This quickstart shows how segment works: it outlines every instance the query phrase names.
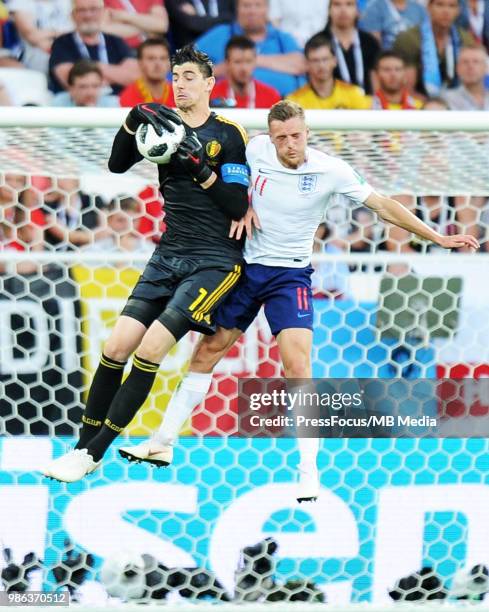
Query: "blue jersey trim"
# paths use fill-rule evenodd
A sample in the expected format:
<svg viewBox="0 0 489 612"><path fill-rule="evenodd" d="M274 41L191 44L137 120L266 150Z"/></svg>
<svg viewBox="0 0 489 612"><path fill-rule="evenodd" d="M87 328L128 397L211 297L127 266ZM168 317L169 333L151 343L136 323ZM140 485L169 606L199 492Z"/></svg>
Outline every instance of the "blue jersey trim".
<svg viewBox="0 0 489 612"><path fill-rule="evenodd" d="M231 163L225 163L221 168L222 180L227 183L238 183L243 185L247 187L249 186L249 175L247 166L243 164Z"/></svg>

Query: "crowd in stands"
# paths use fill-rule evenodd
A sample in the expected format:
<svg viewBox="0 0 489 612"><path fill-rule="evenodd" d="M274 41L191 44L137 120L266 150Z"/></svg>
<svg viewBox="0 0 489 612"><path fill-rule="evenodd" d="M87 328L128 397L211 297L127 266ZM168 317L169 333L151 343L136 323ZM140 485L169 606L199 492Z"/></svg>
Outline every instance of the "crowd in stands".
<svg viewBox="0 0 489 612"><path fill-rule="evenodd" d="M173 105L169 60L172 50L191 42L213 59L217 83L213 96L213 105L243 108L267 108L280 97L291 97L310 109L421 109L430 98L442 98L452 110L488 110L489 0L308 0L302 3L292 0L0 0L0 104L50 104L58 106L129 106L142 101L157 101ZM32 89L30 99L25 90Z"/></svg>
<svg viewBox="0 0 489 612"><path fill-rule="evenodd" d="M308 0L303 3L291 0L0 0L0 105L50 105L60 107L130 107L138 103L154 101L174 106L169 59L173 50L189 42L209 54L214 63L217 82L210 101L214 107L267 108L284 96L294 100L307 109L438 110L489 110L489 0ZM161 202L152 187L138 197L103 203L80 192L77 182L36 178L26 184L26 177L4 174L0 186L0 244L2 249L81 248L92 249L98 245L107 250L132 250L153 244L161 231ZM429 196L405 201L421 218L444 230L465 225L483 240L480 220L485 216L486 198L444 198ZM380 246L394 250L407 236L386 235L376 228L373 217L364 208L343 224L334 219L331 228L321 227L318 237L328 237L328 249L369 251ZM402 249L416 251L420 246L408 241Z"/></svg>
<svg viewBox="0 0 489 612"><path fill-rule="evenodd" d="M83 252L113 253L118 252L151 253L165 228L163 218L161 197L154 187L145 188L135 197L118 197L107 202L97 195L84 193L78 178L57 178L10 173L2 173L0 180L0 251L35 253L39 251L62 251L79 250ZM35 258L27 262L22 262L15 271L24 274L39 270ZM5 272L5 265L0 265L0 272Z"/></svg>
<svg viewBox="0 0 489 612"><path fill-rule="evenodd" d="M118 253L144 255L149 256L165 229L163 202L155 187L147 187L134 197L122 196L107 201L98 196L84 192L78 179L45 177L2 172L0 176L0 253L29 253L27 260L17 259L9 265L0 261L0 273L39 274L39 266L34 255L41 251L76 251L98 255L87 260L87 265L103 266L105 254ZM328 208L327 215L316 234L314 251L334 254L349 253L373 253L379 250L408 253L434 251L439 247L418 241L404 230L379 223L370 209L342 201L343 196L337 196ZM480 239L482 252L489 252L489 242L486 237L489 220L486 196L466 196L450 197L435 195L421 196L396 196L421 219L436 230L449 235L467 231ZM332 264L323 262L316 265L312 283L316 297L346 297L349 274L365 269L339 262ZM406 266L388 268L393 273L405 273Z"/></svg>

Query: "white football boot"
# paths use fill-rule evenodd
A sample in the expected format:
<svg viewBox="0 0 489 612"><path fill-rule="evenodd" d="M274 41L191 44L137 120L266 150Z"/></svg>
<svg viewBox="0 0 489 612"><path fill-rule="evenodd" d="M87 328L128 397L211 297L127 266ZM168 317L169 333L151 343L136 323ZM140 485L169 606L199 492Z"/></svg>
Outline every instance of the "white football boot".
<svg viewBox="0 0 489 612"><path fill-rule="evenodd" d="M64 455L52 461L42 472L47 477L63 482L75 482L81 479L85 476L93 472L101 465L102 461L95 462L92 455L88 454L87 449L73 449Z"/></svg>
<svg viewBox="0 0 489 612"><path fill-rule="evenodd" d="M298 502L316 501L319 495L320 486L319 477L319 473L316 465L312 464L306 465L299 465L298 472L299 470L299 481L297 487L296 496Z"/></svg>
<svg viewBox="0 0 489 612"><path fill-rule="evenodd" d="M124 458L131 462L144 462L149 463L158 467L165 467L171 464L173 457L173 447L170 445L166 445L154 439L148 439L137 445L122 447L119 450L119 454Z"/></svg>

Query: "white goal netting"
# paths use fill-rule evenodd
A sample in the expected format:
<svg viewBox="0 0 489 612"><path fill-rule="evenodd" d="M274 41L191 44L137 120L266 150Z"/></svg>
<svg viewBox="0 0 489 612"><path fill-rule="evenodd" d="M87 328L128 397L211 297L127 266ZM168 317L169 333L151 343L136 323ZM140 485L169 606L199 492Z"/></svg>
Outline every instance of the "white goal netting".
<svg viewBox="0 0 489 612"><path fill-rule="evenodd" d="M237 378L281 376L276 345L261 315L217 369L211 392L186 427L169 470L157 470L121 462L113 445L101 469L80 483L69 485L44 481L36 470L73 444L87 390L105 339L164 226L154 167L144 162L122 177L110 175L105 166L113 135L123 116L116 111L80 113L20 108L17 117L0 114L0 541L3 550L1 588L8 591L69 589L78 601L101 607L114 603L107 594L130 601L177 602L181 600L263 602L295 602L304 611L305 602L344 605L369 601L382 606L397 597L406 600L476 597L486 588L489 545L486 510L489 501L487 437L469 439L470 432L486 435L489 395L467 383L462 400L447 403L453 429L447 439L323 439L319 456L322 490L318 503L298 506L293 495L298 455L295 440L235 438ZM457 113L335 113L310 113L311 144L348 161L380 192L395 195L427 222L444 233L470 232L481 241L481 253L445 253L379 223L369 210L340 199L331 202L315 243L313 375L317 378L479 379L489 376L489 287L486 281L489 180L488 120ZM125 433L135 442L156 427L189 357L196 336L190 336L163 362L152 396ZM228 113L254 133L265 130L264 114Z"/></svg>

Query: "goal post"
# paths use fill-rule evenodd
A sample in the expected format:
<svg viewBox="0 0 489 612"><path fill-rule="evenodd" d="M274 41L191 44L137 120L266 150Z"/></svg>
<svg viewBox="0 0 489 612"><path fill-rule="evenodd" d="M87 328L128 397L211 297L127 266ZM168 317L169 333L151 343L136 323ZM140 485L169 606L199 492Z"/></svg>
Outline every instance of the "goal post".
<svg viewBox="0 0 489 612"><path fill-rule="evenodd" d="M466 111L388 111L312 111L306 111L307 124L311 130L311 145L340 156L351 164L376 188L388 194L417 194L484 195L487 182L487 167L489 159L487 136L489 121L485 114ZM2 137L0 160L4 169L18 169L29 173L29 167L58 176L70 176L85 172L105 170L115 128L121 127L128 109L48 108L23 107L14 109L0 108L0 126ZM215 109L220 113L246 127L250 134L267 131L267 110ZM128 174L154 180L154 169L144 162Z"/></svg>
<svg viewBox="0 0 489 612"><path fill-rule="evenodd" d="M262 313L217 368L209 395L187 423L170 469L158 470L122 462L117 447L144 439L159 424L170 396L186 368L197 335L187 336L162 364L151 398L105 458L102 468L82 482L69 485L44 481L37 470L74 445L85 398L103 344L154 246L150 239L161 231L155 167L144 161L123 175L110 175L106 165L115 130L121 125L128 109L0 108L0 544L11 551L12 563L20 568L31 551L45 564L29 575L30 589L51 591L71 585L79 601L100 610L112 605L101 582L103 565L111 562L116 592L136 600L144 589L141 580L149 566L160 575L148 592L158 592L169 611L178 598L203 596L191 609L208 610L218 591L241 602L221 602L219 610L308 610L325 601L346 612L353 605L378 612L390 603L388 593L399 579L428 566L438 575L443 593L449 596L456 577L478 564L489 565L486 522L489 393L482 383L489 373L489 294L486 239L489 220L489 119L485 113L388 111L306 111L311 145L347 161L379 192L397 196L426 220L451 233L471 231L482 243L481 253L448 253L401 236L398 251L391 236L369 211L340 198L330 201L314 252L314 300L313 377L320 379L466 379L463 399L447 406L452 428L441 438L412 439L363 437L322 439L319 456L321 495L317 503L297 505L294 497L298 455L295 439L236 436L238 379L281 377L277 346ZM121 248L97 247L94 231L99 225L110 229L113 211L123 216L128 239ZM267 130L266 111L218 110L253 134ZM82 232L86 246L53 229L56 224ZM276 553L265 553L266 537L279 544ZM81 587L73 567L85 569ZM151 229L142 232L141 214ZM242 551L254 550L251 563ZM421 597L431 594L420 582ZM177 601L182 612L188 603Z"/></svg>
<svg viewBox="0 0 489 612"><path fill-rule="evenodd" d="M310 130L335 129L349 131L355 130L366 131L402 130L429 131L485 131L489 126L489 120L484 113L475 113L471 111L443 111L429 112L409 111L390 111L386 113L381 111L321 110L305 110L306 120ZM91 128L120 127L130 109L124 108L98 108L18 107L14 109L3 106L0 110L0 126L5 127L87 127ZM222 109L212 109L249 129L265 129L267 125L267 109Z"/></svg>

